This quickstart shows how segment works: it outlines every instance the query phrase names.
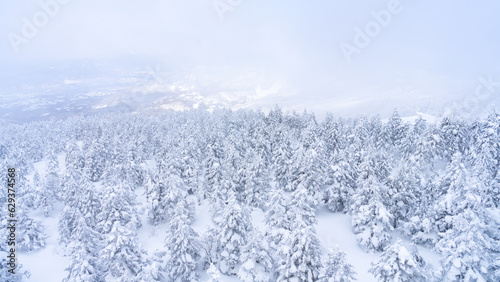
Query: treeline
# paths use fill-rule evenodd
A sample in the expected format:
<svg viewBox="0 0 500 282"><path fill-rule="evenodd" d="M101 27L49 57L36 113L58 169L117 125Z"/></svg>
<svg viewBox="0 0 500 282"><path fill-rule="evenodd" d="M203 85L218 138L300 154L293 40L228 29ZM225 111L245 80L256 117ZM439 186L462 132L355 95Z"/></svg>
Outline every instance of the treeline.
<svg viewBox="0 0 500 282"><path fill-rule="evenodd" d="M111 114L4 126L0 131L0 162L2 168L14 167L19 171L18 188L19 250L32 251L46 246L43 225L29 216L28 211L41 208L47 216L59 216L59 241L71 258L66 281L101 281L109 276L121 281L196 281L201 270L209 273L215 282L218 273L237 276L245 281L349 281L355 277L355 272L340 249L322 255L315 229L317 209L325 204L333 212L352 214L352 226L361 247L367 251L383 251L380 261L372 266L371 272L380 280L399 278L403 281L456 280L497 281L500 277L500 211L500 115L493 112L486 119L470 122L446 117L435 125L418 118L414 124L404 123L396 111L385 124L379 117L346 119L329 115L319 123L311 113L285 114L277 107L266 115L260 111L196 110L181 112L158 112L150 115L132 114ZM168 224L164 249L148 255L137 240L137 231L141 226L137 206L137 188L145 191L149 224ZM442 255L442 268L432 274L416 250L408 250L399 243L391 244L393 230L399 231L415 243L433 247ZM199 202L207 200L210 204L213 227L205 234L197 234L191 227ZM253 227L249 216L252 209L265 211L265 233ZM53 215L54 203L64 203L63 214ZM33 164L42 161L46 164L43 171L36 171ZM2 189L2 202L6 200L6 189ZM6 173L0 176L5 184Z"/></svg>

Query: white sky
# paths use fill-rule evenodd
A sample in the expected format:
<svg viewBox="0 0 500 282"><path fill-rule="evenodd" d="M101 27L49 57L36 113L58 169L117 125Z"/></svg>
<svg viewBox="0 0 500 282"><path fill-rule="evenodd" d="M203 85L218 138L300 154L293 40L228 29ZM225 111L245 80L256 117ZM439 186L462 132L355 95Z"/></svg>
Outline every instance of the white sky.
<svg viewBox="0 0 500 282"><path fill-rule="evenodd" d="M47 3L57 0L24 1L0 0L0 64L7 68L20 62L75 60L94 58L110 59L132 54L150 56L168 64L179 66L224 66L240 70L258 68L285 77L299 94L321 101L376 95L390 99L412 96L431 97L462 95L473 91L479 77L491 76L500 82L500 1L445 0L441 1L378 1L332 1L194 0L161 1L157 0L88 0L84 1L66 0L43 27L39 27L35 35L19 45L17 54L8 38L14 34L21 36L25 18L32 23L34 17L44 11L38 2ZM390 22L357 54L352 55L350 64L338 46L343 42L354 46L355 28L365 29L375 19L371 13L386 10L391 3L398 6L398 14L392 14ZM232 10L224 13L222 20L215 10L214 3L233 5Z"/></svg>

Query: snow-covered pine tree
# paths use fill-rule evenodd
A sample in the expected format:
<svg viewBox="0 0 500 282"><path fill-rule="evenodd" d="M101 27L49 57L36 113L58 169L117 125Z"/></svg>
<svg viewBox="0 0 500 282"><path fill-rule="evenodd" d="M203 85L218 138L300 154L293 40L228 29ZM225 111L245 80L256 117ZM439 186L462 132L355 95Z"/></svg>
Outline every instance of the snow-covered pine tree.
<svg viewBox="0 0 500 282"><path fill-rule="evenodd" d="M329 209L334 212L349 212L351 205L351 200L355 190L356 182L356 172L352 166L347 160L347 154L341 151L331 163L328 171L331 184L327 186L324 192L323 200L327 203Z"/></svg>
<svg viewBox="0 0 500 282"><path fill-rule="evenodd" d="M236 144L236 140L235 142L227 142L225 148L225 153L221 163L222 173L222 178L220 183L214 188L214 192L215 198L212 199L212 203L223 199L231 192L234 192L236 197L239 202L243 202L244 188L244 180L245 169L242 164L244 162L242 154L243 149L241 148L240 144Z"/></svg>
<svg viewBox="0 0 500 282"><path fill-rule="evenodd" d="M220 186L223 179L223 170L222 163L224 156L224 148L222 142L218 136L214 136L209 139L207 146L207 156L205 162L204 174L205 180L205 197L213 201L217 198L216 193Z"/></svg>
<svg viewBox="0 0 500 282"><path fill-rule="evenodd" d="M145 176L145 171L141 165L142 159L138 153L136 147L130 146L126 153L126 159L125 163L124 168L126 172L126 179L129 185L136 188L141 186L144 184Z"/></svg>
<svg viewBox="0 0 500 282"><path fill-rule="evenodd" d="M277 255L279 247L287 236L292 228L292 221L295 217L294 213L295 211L291 205L291 199L289 194L280 189L276 189L270 193L270 198L265 216L266 228L266 237L270 240L270 245L273 255Z"/></svg>
<svg viewBox="0 0 500 282"><path fill-rule="evenodd" d="M25 173L21 171L21 172L17 174L18 179L16 180L17 194L16 196L19 198L25 208L29 208L34 209L32 208L38 207L37 204L37 196L36 191L37 193L35 186L27 180L26 173Z"/></svg>
<svg viewBox="0 0 500 282"><path fill-rule="evenodd" d="M315 207L318 203L317 198L313 191L310 190L305 186L300 185L291 195L290 210L289 216L290 214L291 230L292 230L296 227L311 226L317 223L315 211Z"/></svg>
<svg viewBox="0 0 500 282"><path fill-rule="evenodd" d="M352 141L349 146L354 147L354 151L358 151L362 148L364 148L369 145L374 145L369 143L371 143L371 135L370 137L371 132L369 130L369 123L368 119L364 116L363 116L358 119L356 119L354 126L353 124L352 134L353 132Z"/></svg>
<svg viewBox="0 0 500 282"><path fill-rule="evenodd" d="M422 184L425 183L423 175L418 168L418 166L414 159L412 157L400 161L398 166L394 168L388 180L388 205L390 213L393 215L393 227L397 228L399 224L403 225L404 223L409 221L409 219L412 215L417 214L418 208L422 206L420 202L421 196L420 198Z"/></svg>
<svg viewBox="0 0 500 282"><path fill-rule="evenodd" d="M166 251L158 251L158 250L153 253L153 256L148 264L144 266L142 270L138 276L138 281L164 281L166 277L164 271L166 266L165 265L164 259L166 255Z"/></svg>
<svg viewBox="0 0 500 282"><path fill-rule="evenodd" d="M216 240L209 252L208 259L214 263L216 263L222 274L235 275L237 272L237 267L241 261L240 262L242 249L247 243L247 237L252 228L248 211L238 203L234 194L230 193L227 200L223 204L222 211L219 213L221 218L213 218L217 226L216 229L209 230L209 236Z"/></svg>
<svg viewBox="0 0 500 282"><path fill-rule="evenodd" d="M321 253L318 239L317 239L315 230L313 226L296 226L291 231L288 238L285 239L286 243L282 245L279 251L281 258L278 265L278 281L317 281L320 277L320 271L322 267L321 258Z"/></svg>
<svg viewBox="0 0 500 282"><path fill-rule="evenodd" d="M382 251L392 238L388 231L392 230L393 217L384 205L383 198L386 193L387 188L377 180L375 176L370 176L360 183L360 186L354 195L352 213L352 225L359 243L362 247L368 250Z"/></svg>
<svg viewBox="0 0 500 282"><path fill-rule="evenodd" d="M337 248L333 249L330 249L326 260L323 264L323 268L321 273L321 277L320 281L327 282L349 282L357 279L355 277L356 273L353 267L347 260L345 252Z"/></svg>
<svg viewBox="0 0 500 282"><path fill-rule="evenodd" d="M206 271L210 278L209 278L208 282L220 282L220 279L221 273L215 265L216 264L210 263L208 268L207 271Z"/></svg>
<svg viewBox="0 0 500 282"><path fill-rule="evenodd" d="M485 210L479 194L481 184L478 179L472 180L466 180L464 185L455 186L451 185L452 190L448 191L454 196L449 196L446 206L450 212L446 221L448 229L441 233L441 238L435 247L444 255L441 262L443 269L442 274L442 278L448 280L471 281L495 281L499 279L498 271L494 271L496 262L494 256L498 243L492 238L487 230ZM456 188L460 190L453 190Z"/></svg>
<svg viewBox="0 0 500 282"><path fill-rule="evenodd" d="M390 145L390 143L386 143L384 128L384 123L383 125L380 115L375 115L377 116L372 117L368 125L370 127L368 128L370 135L370 141L373 147L378 150L378 149L382 149L387 150ZM399 144L400 148L401 144Z"/></svg>
<svg viewBox="0 0 500 282"><path fill-rule="evenodd" d="M146 256L146 252L142 250L142 246L138 241L135 233L136 227L131 223L124 225L118 221L114 221L111 230L108 234L102 249L99 253L99 259L98 263L105 271L105 277L111 276L118 281L137 281L137 277L140 277L141 273L146 265L149 263Z"/></svg>
<svg viewBox="0 0 500 282"><path fill-rule="evenodd" d="M16 210L17 214L17 228L16 232L23 235L16 237L16 248L22 251L32 251L45 248L46 242L45 228L42 223L29 217L24 207L23 208L21 204Z"/></svg>
<svg viewBox="0 0 500 282"><path fill-rule="evenodd" d="M385 126L384 131L385 138L384 143L397 148L400 148L402 142L408 132L408 125L403 122L397 110L394 110L391 117Z"/></svg>
<svg viewBox="0 0 500 282"><path fill-rule="evenodd" d="M96 141L91 143L85 153L84 160L85 158L84 175L92 182L98 182L103 174L105 167L105 162L108 156L107 149L100 143L100 139Z"/></svg>
<svg viewBox="0 0 500 282"><path fill-rule="evenodd" d="M463 154L465 152L467 145L467 136L466 127L462 121L455 120L445 117L441 122L439 129L440 139L440 147L441 156L445 158L450 159L454 154L459 153Z"/></svg>
<svg viewBox="0 0 500 282"><path fill-rule="evenodd" d="M345 141L343 136L340 122L335 119L332 114L327 114L326 119L322 122L320 132L325 144L325 147L327 155L330 159L337 154L343 149L345 148Z"/></svg>
<svg viewBox="0 0 500 282"><path fill-rule="evenodd" d="M54 202L60 198L58 194L60 192L59 181L59 163L56 156L54 152L51 152L48 157L47 164L44 181L41 186L38 194L40 198L36 201L39 202L44 211L45 216L48 217L51 210L52 212Z"/></svg>
<svg viewBox="0 0 500 282"><path fill-rule="evenodd" d="M85 247L88 252L90 256L96 257L100 247L101 243L103 239L103 235L94 230L94 226L90 226L85 218L78 209L76 212L76 220L73 231L70 238L72 242L71 247L73 247L73 243L81 244Z"/></svg>
<svg viewBox="0 0 500 282"><path fill-rule="evenodd" d="M86 178L82 177L82 173L80 169L79 169L74 165L70 164L66 166L66 169L62 178L63 178L62 188L63 192L61 196L63 201L66 205L70 204L77 195L76 195L80 189L80 186L86 185Z"/></svg>
<svg viewBox="0 0 500 282"><path fill-rule="evenodd" d="M249 148L245 154L244 160L246 164L243 166L242 179L241 179L243 188L242 195L243 201L248 205L254 207L263 207L268 197L269 190L271 190L269 173L265 166L264 156L260 155L253 149Z"/></svg>
<svg viewBox="0 0 500 282"><path fill-rule="evenodd" d="M201 256L200 252L201 246L198 238L198 234L194 231L190 225L192 221L187 210L190 208L185 200L176 203L175 211L170 220L165 241L165 245L168 250L166 266L166 274L170 281L179 281L183 282L198 281L198 276L197 269Z"/></svg>
<svg viewBox="0 0 500 282"><path fill-rule="evenodd" d="M429 278L426 274L425 269L422 269L422 264L418 262L414 256L402 245L400 239L397 242L390 246L382 253L379 262L373 263L369 271L371 273L376 277L378 281L383 281L387 282L391 281L420 281L424 282L429 280Z"/></svg>
<svg viewBox="0 0 500 282"><path fill-rule="evenodd" d="M136 207L136 196L133 192L130 187L127 186L125 182L119 182L115 185L112 185L106 188L107 191L103 193L102 204L102 208L97 217L98 222L97 225L97 230L102 234L108 234L112 229L116 222L120 222L120 226L125 226L134 227L135 229L139 228L141 224L138 217L138 213Z"/></svg>
<svg viewBox="0 0 500 282"><path fill-rule="evenodd" d="M491 244L491 240L485 232L485 226L480 217L471 209L467 209L453 218L453 228L447 231L442 239L438 242L437 247L443 255L441 262L442 266L442 279L450 281L497 281L500 277L498 272L495 268L495 261L492 255L492 249L494 248Z"/></svg>
<svg viewBox="0 0 500 282"><path fill-rule="evenodd" d="M74 247L73 252L71 256L71 264L65 269L68 273L67 277L62 281L67 282L71 282L102 281L102 274L99 269L96 269L96 257L92 256L89 251L85 245L81 243L77 243Z"/></svg>
<svg viewBox="0 0 500 282"><path fill-rule="evenodd" d="M202 155L198 146L198 142L193 137L189 137L187 141L183 146L181 153L180 152L182 165L181 177L186 184L188 193L193 194L200 196L198 193L199 180L201 173Z"/></svg>
<svg viewBox="0 0 500 282"><path fill-rule="evenodd" d="M285 209L286 216L282 222L288 225L288 230L285 225L278 234L271 234L275 239L274 242L277 249L278 280L315 281L319 279L321 265L319 244L314 227L316 221L314 208L316 201L313 192L309 190L306 186L299 186L292 194L289 208ZM275 232L281 230L271 229ZM275 235L281 236L276 238Z"/></svg>
<svg viewBox="0 0 500 282"><path fill-rule="evenodd" d="M453 155L451 162L447 166L443 176L440 182L440 199L437 200L433 209L434 216L436 227L439 232L445 232L452 227L452 217L456 215L462 211L467 202L459 200L468 189L468 185L467 181L471 178L468 176L468 172L464 164L464 159L461 153L458 152Z"/></svg>
<svg viewBox="0 0 500 282"><path fill-rule="evenodd" d="M46 184L48 190L53 191L54 194L56 194L60 191L59 170L60 170L59 166L59 162L56 155L52 150L48 155L47 160L47 164L45 172L45 186Z"/></svg>
<svg viewBox="0 0 500 282"><path fill-rule="evenodd" d="M60 239L60 243L67 245L73 240L73 234L77 225L78 219L83 218L88 226L92 226L95 227L97 223L97 216L101 210L101 199L99 191L84 177L79 177L80 182L75 186L66 186L74 190L66 190L64 201L66 205L65 206L62 213L59 218L58 227Z"/></svg>
<svg viewBox="0 0 500 282"><path fill-rule="evenodd" d="M311 204L313 208L318 205L322 197L320 188L325 182L325 178L322 166L322 161L318 155L317 150L323 150L314 145L317 143L313 143L307 146L298 144L294 147L291 159L289 183L284 187L286 187L285 191L293 192L301 189L305 189L310 197L308 197L311 201L307 204Z"/></svg>
<svg viewBox="0 0 500 282"><path fill-rule="evenodd" d="M66 149L65 151L66 155L65 160L66 167L72 167L76 169L83 169L84 165L85 165L84 160L83 154L77 143L74 141L72 141L66 145Z"/></svg>
<svg viewBox="0 0 500 282"><path fill-rule="evenodd" d="M484 185L484 190L481 194L483 204L488 207L494 206L498 207L499 191L498 183L495 178L500 179L499 173L498 173L500 166L500 135L498 130L499 124L498 119L496 114L492 113L488 117L484 123L479 123L476 135L471 143L470 153L467 157L472 165L472 173L473 177L478 178Z"/></svg>
<svg viewBox="0 0 500 282"><path fill-rule="evenodd" d="M427 130L427 124L425 120L419 117L411 129L402 141L401 144L401 157L406 160L412 157L420 167L428 166L432 167L434 162L431 162L435 156L433 156L433 150L431 141Z"/></svg>
<svg viewBox="0 0 500 282"><path fill-rule="evenodd" d="M360 163L357 167L358 172L357 187L359 187L361 182L365 180L370 176L375 176L380 183L386 183L391 170L391 166L389 162L389 156L387 151L383 149L375 149L372 145L367 145L358 153L360 158Z"/></svg>
<svg viewBox="0 0 500 282"><path fill-rule="evenodd" d="M40 194L43 190L42 181L40 175L36 169L33 176L33 188L35 196L34 202L34 206L40 206L42 198L41 199Z"/></svg>
<svg viewBox="0 0 500 282"><path fill-rule="evenodd" d="M239 269L238 273L238 277L241 281L248 282L264 282L273 281L274 275L274 270L273 259L270 253L269 245L266 238L258 231L254 230L248 236L248 242L242 249L241 260L242 264Z"/></svg>
<svg viewBox="0 0 500 282"><path fill-rule="evenodd" d="M288 189L287 187L289 184L289 180L291 177L291 162L292 150L288 134L285 134L285 132L281 132L277 138L277 139L281 141L275 144L270 144L273 146L272 159L272 167L274 171L275 181L276 179L277 184L280 189Z"/></svg>
<svg viewBox="0 0 500 282"><path fill-rule="evenodd" d="M155 225L168 220L173 213L177 203L183 200L187 197L187 188L184 181L176 174L172 172L172 173L165 172L164 175L159 175L155 182L148 192L149 196L150 204L148 215L150 222Z"/></svg>
<svg viewBox="0 0 500 282"><path fill-rule="evenodd" d="M425 245L429 247L433 247L438 239L438 235L435 231L435 227L432 220L427 217L425 213L419 216L414 216L409 219L409 221L404 223L401 229L403 234L407 235L415 243Z"/></svg>

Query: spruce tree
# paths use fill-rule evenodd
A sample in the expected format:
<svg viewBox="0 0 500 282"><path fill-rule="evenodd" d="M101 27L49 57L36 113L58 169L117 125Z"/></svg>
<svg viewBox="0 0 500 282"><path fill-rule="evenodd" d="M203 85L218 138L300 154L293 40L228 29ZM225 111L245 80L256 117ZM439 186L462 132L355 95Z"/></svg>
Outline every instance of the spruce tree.
<svg viewBox="0 0 500 282"><path fill-rule="evenodd" d="M390 246L382 253L379 262L373 263L369 271L376 277L378 281L420 281L424 282L429 280L425 273L425 269L422 269L421 265L411 253L402 245L400 239L397 242Z"/></svg>
<svg viewBox="0 0 500 282"><path fill-rule="evenodd" d="M356 173L353 167L347 160L347 155L344 153L339 153L338 157L333 160L328 169L329 176L328 177L332 183L325 188L323 199L326 202L329 209L334 212L349 212L351 205L351 200L354 193L356 184L355 181Z"/></svg>
<svg viewBox="0 0 500 282"><path fill-rule="evenodd" d="M270 253L269 245L265 237L257 231L253 231L249 236L247 244L242 248L241 265L238 272L238 277L241 281L250 282L263 282L272 281L274 277L274 270L273 259Z"/></svg>
<svg viewBox="0 0 500 282"><path fill-rule="evenodd" d="M228 200L224 203L220 214L220 218L215 220L217 227L211 230L212 235L215 240L213 247L214 249L210 250L211 254L211 261L216 262L220 271L224 274L233 275L237 273L237 267L241 261L241 255L242 249L247 243L247 235L252 229L249 215L246 209L238 203L235 196L231 193L228 197Z"/></svg>
<svg viewBox="0 0 500 282"><path fill-rule="evenodd" d="M356 273L354 270L352 265L347 261L346 257L346 253L337 248L335 249L330 249L327 259L323 264L322 274L320 280L326 282L349 282L355 280Z"/></svg>
<svg viewBox="0 0 500 282"><path fill-rule="evenodd" d="M100 271L95 267L96 263L96 258L91 256L91 254L85 245L79 243L74 247L73 252L71 258L71 264L65 269L68 273L67 277L62 280L66 282L75 281L81 282L92 281L99 281L102 279Z"/></svg>
<svg viewBox="0 0 500 282"><path fill-rule="evenodd" d="M137 239L135 232L136 227L132 224L128 224L124 226L118 221L115 221L110 231L107 235L102 249L99 253L99 260L98 264L105 270L105 277L110 276L119 281L136 281L141 274L145 266L149 263L147 259L146 255Z"/></svg>
<svg viewBox="0 0 500 282"><path fill-rule="evenodd" d="M320 277L320 272L322 265L320 258L321 253L318 239L317 239L315 230L313 226L298 226L290 232L290 236L286 240L286 244L282 245L279 252L281 258L278 267L278 281L317 281Z"/></svg>
<svg viewBox="0 0 500 282"><path fill-rule="evenodd" d="M352 212L352 225L359 243L362 247L368 250L381 251L387 245L391 238L389 231L392 230L393 217L384 204L382 199L385 194L386 187L382 184L378 182L374 176L369 176L368 179L362 182L354 197Z"/></svg>
<svg viewBox="0 0 500 282"><path fill-rule="evenodd" d="M197 267L201 257L200 250L201 248L197 233L190 227L191 219L188 215L187 209L189 208L185 202L181 201L175 206L175 212L171 218L171 219L165 240L165 245L169 252L168 252L166 265L167 275L171 281L180 281L185 282L194 281L198 281Z"/></svg>

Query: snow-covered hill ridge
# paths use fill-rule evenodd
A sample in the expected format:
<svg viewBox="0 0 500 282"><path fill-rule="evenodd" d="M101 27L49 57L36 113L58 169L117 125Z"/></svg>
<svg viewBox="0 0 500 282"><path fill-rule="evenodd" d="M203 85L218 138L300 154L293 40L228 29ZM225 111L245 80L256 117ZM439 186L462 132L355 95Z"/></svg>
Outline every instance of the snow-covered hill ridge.
<svg viewBox="0 0 500 282"><path fill-rule="evenodd" d="M396 107L404 117L427 115L439 118L454 116L460 116L469 120L486 117L489 110L498 108L500 100L499 90L494 78L472 78L468 81L423 81L416 85L410 83L398 82L393 85L373 85L342 88L338 85L343 78L338 77L319 82L313 78L292 78L259 68L235 69L225 66L210 66L174 67L156 61L135 59L133 57L115 61L90 61L48 65L25 66L20 70L8 67L6 73L0 73L0 123L43 120L54 118L59 119L81 114L86 115L107 112L146 112L158 109L189 110L203 105L209 108L261 109L267 112L279 105L285 111L296 111L301 112L305 109L316 113L322 119L327 111L346 117L380 114L383 119L389 118ZM452 89L442 85L454 85Z"/></svg>

